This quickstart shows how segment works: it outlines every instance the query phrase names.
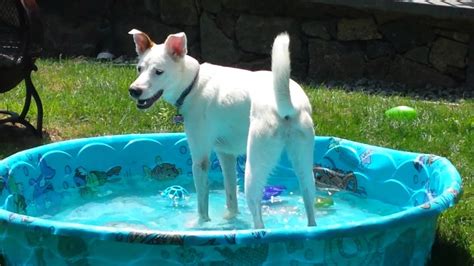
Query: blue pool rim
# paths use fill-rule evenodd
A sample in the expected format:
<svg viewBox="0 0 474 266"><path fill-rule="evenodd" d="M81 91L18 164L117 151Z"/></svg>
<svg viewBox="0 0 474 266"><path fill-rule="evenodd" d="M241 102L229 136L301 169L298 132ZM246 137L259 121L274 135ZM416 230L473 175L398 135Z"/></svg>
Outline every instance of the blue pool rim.
<svg viewBox="0 0 474 266"><path fill-rule="evenodd" d="M341 225L330 225L322 227L311 227L291 229L269 229L221 230L172 231L148 230L109 227L80 224L49 220L15 213L0 208L0 226L7 224L26 230L49 232L54 235L76 236L110 241L127 242L133 242L129 238L134 235L146 236L140 242L141 244L190 245L215 245L238 244L266 243L282 241L324 238L347 235L347 233L356 234L376 230L387 229L391 226L411 223L428 218L435 219L444 210L454 205L461 192L461 178L458 172L451 162L441 156L440 160L449 176L443 176L444 182L448 182L456 186L456 191L446 190L431 201L431 208L412 207L402 211L389 215ZM28 153L44 153L53 149L63 149L68 146L82 146L94 142L110 143L131 141L140 138L185 138L184 133L161 133L157 134L136 134L105 136L68 140L44 145L19 152L0 161L0 167L8 161L14 161ZM229 241L229 234L235 234L235 239ZM396 151L386 148L376 147L388 151ZM374 147L367 144L353 142L362 145Z"/></svg>

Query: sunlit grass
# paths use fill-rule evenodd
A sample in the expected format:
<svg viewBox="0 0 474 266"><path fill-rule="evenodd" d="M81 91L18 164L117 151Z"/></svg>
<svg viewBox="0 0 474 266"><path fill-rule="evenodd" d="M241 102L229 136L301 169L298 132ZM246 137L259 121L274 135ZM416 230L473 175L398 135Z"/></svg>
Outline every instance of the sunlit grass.
<svg viewBox="0 0 474 266"><path fill-rule="evenodd" d="M308 87L305 88L313 105L313 113L317 134L334 136L391 148L440 155L446 157L455 165L462 175L464 184L464 194L457 206L442 214L439 220L439 236L442 242L467 252L474 258L474 100L463 100L456 103L415 100L407 97L370 95L363 93L331 89L321 86ZM38 62L39 71L32 76L44 104L44 126L48 136L41 143L68 139L103 135L158 132L177 132L183 130L182 126L173 124L172 119L176 109L160 100L148 111L138 111L128 95L128 87L135 77L134 67L130 65L116 65L77 60L68 60L60 61L43 60ZM418 115L416 119L408 121L396 121L388 119L384 116L385 110L398 105L408 105L417 109ZM16 89L0 96L0 108L14 110L22 109L24 89ZM22 148L17 143L0 140L0 159ZM33 109L29 119L34 119L35 110ZM434 258L439 254L433 254Z"/></svg>

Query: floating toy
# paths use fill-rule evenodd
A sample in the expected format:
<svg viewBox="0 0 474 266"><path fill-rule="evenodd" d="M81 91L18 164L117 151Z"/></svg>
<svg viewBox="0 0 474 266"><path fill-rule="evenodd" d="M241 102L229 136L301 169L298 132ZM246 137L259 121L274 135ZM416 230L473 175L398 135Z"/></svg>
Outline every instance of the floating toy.
<svg viewBox="0 0 474 266"><path fill-rule="evenodd" d="M334 201L331 196L324 197L322 196L317 196L315 200L314 205L317 208L327 208L332 206L333 204L334 206Z"/></svg>
<svg viewBox="0 0 474 266"><path fill-rule="evenodd" d="M398 106L389 109L385 112L385 116L392 119L401 120L410 120L416 118L417 114L417 112L414 108L406 106Z"/></svg>
<svg viewBox="0 0 474 266"><path fill-rule="evenodd" d="M185 189L182 187L178 185L174 185L167 188L163 191L160 193L162 197L168 198L172 201L171 202L174 206L178 205L189 198L189 192Z"/></svg>
<svg viewBox="0 0 474 266"><path fill-rule="evenodd" d="M266 201L270 200L274 197L276 197L286 190L286 187L284 186L265 186L262 200Z"/></svg>

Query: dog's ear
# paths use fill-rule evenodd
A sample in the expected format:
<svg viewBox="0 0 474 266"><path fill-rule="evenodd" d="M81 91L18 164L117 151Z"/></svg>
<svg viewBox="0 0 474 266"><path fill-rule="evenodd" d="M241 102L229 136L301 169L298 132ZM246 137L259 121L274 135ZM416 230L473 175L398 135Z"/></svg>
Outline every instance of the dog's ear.
<svg viewBox="0 0 474 266"><path fill-rule="evenodd" d="M127 33L133 35L134 43L135 41L136 51L139 56L143 55L144 52L151 48L154 44L151 40L148 35L138 30L134 29L133 29Z"/></svg>
<svg viewBox="0 0 474 266"><path fill-rule="evenodd" d="M184 32L180 32L182 33L173 34L169 35L166 40L164 44L166 50L169 55L176 59L184 57L187 53L187 40L186 36Z"/></svg>

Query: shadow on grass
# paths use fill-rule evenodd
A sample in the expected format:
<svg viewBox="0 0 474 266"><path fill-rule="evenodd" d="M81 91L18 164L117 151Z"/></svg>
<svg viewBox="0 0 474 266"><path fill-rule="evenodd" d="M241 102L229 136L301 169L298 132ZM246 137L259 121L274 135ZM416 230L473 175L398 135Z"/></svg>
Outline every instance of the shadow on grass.
<svg viewBox="0 0 474 266"><path fill-rule="evenodd" d="M25 127L7 124L0 124L0 159L4 158L14 153L27 149L51 142L51 139L49 133L43 130L43 138L40 138L34 135L32 131L26 128Z"/></svg>
<svg viewBox="0 0 474 266"><path fill-rule="evenodd" d="M376 81L363 79L353 82L337 82L339 81L328 82L325 86L332 88L341 89L348 92L362 92L373 95L386 96L394 96L407 97L420 100L437 101L441 100L451 102L456 102L462 100L470 100L474 99L474 91L469 88L447 88L428 86L422 89L415 89L412 87L393 82Z"/></svg>
<svg viewBox="0 0 474 266"><path fill-rule="evenodd" d="M437 232L434 244L432 248L431 258L427 265L430 266L440 266L444 265L461 266L470 266L474 265L474 259L471 255L469 250L467 250L463 247L452 241L448 241L440 237L440 233Z"/></svg>

